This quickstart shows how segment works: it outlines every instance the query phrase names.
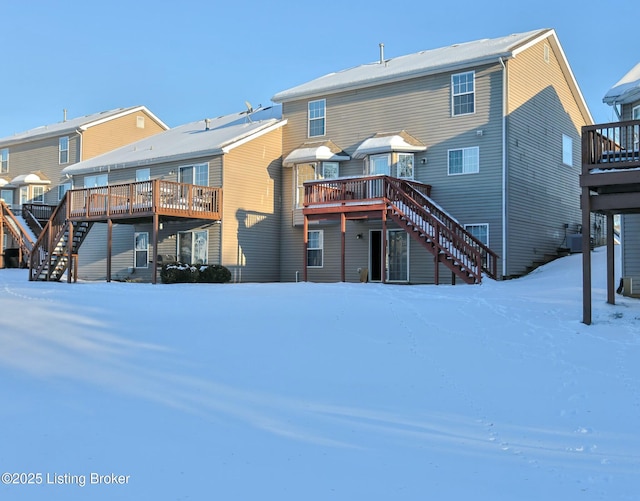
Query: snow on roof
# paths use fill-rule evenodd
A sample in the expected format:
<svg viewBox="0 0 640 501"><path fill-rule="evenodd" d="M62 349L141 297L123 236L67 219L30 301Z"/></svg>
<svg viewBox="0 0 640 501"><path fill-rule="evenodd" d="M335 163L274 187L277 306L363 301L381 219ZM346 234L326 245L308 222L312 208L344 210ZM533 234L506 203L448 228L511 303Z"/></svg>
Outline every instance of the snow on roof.
<svg viewBox="0 0 640 501"><path fill-rule="evenodd" d="M284 159L283 164L286 168L296 164L320 161L346 161L351 158L331 141L322 141L320 142L313 142L305 143L298 148L294 150Z"/></svg>
<svg viewBox="0 0 640 501"><path fill-rule="evenodd" d="M379 133L374 136L363 141L357 148L353 155L356 160L372 154L388 152L413 152L424 151L427 149L426 145L404 131L394 133Z"/></svg>
<svg viewBox="0 0 640 501"><path fill-rule="evenodd" d="M555 33L547 28L498 38L478 40L420 52L386 60L383 65L378 61L326 75L306 83L278 93L271 99L275 102L284 102L299 98L342 91L349 89L366 87L383 83L407 79L429 74L433 74L495 61L501 58L513 57L520 48Z"/></svg>
<svg viewBox="0 0 640 501"><path fill-rule="evenodd" d="M51 184L51 181L46 178L42 173L38 172L18 175L11 180L10 185L17 186L25 185L30 184Z"/></svg>
<svg viewBox="0 0 640 501"><path fill-rule="evenodd" d="M134 106L136 107L121 108L105 111L71 119L53 124L43 126L2 138L0 138L0 145L2 146L54 136L86 130L86 129L112 119L139 111L143 111L150 116L165 129L170 128L154 115L145 106Z"/></svg>
<svg viewBox="0 0 640 501"><path fill-rule="evenodd" d="M248 114L246 111L219 117L192 122L149 137L96 157L68 166L62 170L62 175L72 175L135 167L170 161L195 158L207 155L217 155L225 153L243 140L250 139L259 133L269 131L272 127L285 125L281 115L281 106L273 106L261 109Z"/></svg>
<svg viewBox="0 0 640 501"><path fill-rule="evenodd" d="M640 63L638 63L619 81L607 92L603 99L603 102L610 105L619 104L626 104L640 99Z"/></svg>

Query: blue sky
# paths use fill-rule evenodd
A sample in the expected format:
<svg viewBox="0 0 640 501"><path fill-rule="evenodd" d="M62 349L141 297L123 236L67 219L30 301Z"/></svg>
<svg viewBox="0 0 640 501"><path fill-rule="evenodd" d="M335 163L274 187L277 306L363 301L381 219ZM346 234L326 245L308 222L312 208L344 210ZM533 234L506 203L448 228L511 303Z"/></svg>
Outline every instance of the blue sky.
<svg viewBox="0 0 640 501"><path fill-rule="evenodd" d="M504 1L408 2L325 0L320 4L279 0L242 2L138 0L101 2L28 0L23 2L5 2L2 11L2 59L0 137L62 120L64 108L70 118L121 107L144 105L170 126L243 110L245 100L255 106L268 105L273 94L327 73L374 61L379 57L378 44L383 41L387 58L477 39L490 38L542 28L555 29L596 123L615 120L612 110L601 102L605 92L638 62L637 38L627 18L638 14L637 6L630 0L619 0L614 8L595 0L540 1L505 7Z"/></svg>

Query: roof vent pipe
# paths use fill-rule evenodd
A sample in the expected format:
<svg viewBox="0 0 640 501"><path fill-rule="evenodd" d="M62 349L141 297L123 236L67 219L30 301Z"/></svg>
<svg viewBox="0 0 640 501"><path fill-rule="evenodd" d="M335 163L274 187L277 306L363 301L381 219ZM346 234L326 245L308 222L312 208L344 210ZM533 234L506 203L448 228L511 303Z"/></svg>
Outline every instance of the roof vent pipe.
<svg viewBox="0 0 640 501"><path fill-rule="evenodd" d="M380 43L379 45L380 53L380 64L384 64L384 43Z"/></svg>
<svg viewBox="0 0 640 501"><path fill-rule="evenodd" d="M63 122L66 122L67 120L67 110L65 109L63 109Z"/></svg>
<svg viewBox="0 0 640 501"><path fill-rule="evenodd" d="M205 130L210 130L211 119L207 118L205 120Z"/></svg>

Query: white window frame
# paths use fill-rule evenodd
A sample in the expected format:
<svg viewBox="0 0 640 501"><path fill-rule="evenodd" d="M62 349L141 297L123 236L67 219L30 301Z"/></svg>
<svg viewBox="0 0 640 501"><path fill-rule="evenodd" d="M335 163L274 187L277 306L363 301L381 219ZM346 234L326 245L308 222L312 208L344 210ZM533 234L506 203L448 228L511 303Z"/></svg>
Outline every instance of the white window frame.
<svg viewBox="0 0 640 501"><path fill-rule="evenodd" d="M186 184L190 184L202 186L209 186L209 163L199 163L201 164L184 165L179 167L178 178L178 182ZM191 171L190 179L185 179L185 174L189 168Z"/></svg>
<svg viewBox="0 0 640 501"><path fill-rule="evenodd" d="M311 181L318 179L317 168L317 164L313 162L306 163L296 164L293 170L294 180L294 188L295 192L294 194L295 208L302 208L304 205L304 182ZM311 177L310 173L301 174L301 170L305 167L311 167L313 170L313 174Z"/></svg>
<svg viewBox="0 0 640 501"><path fill-rule="evenodd" d="M59 137L59 164L61 165L69 163L69 136Z"/></svg>
<svg viewBox="0 0 640 501"><path fill-rule="evenodd" d="M108 174L99 174L97 175L85 176L83 182L84 188L90 188L103 187L108 185Z"/></svg>
<svg viewBox="0 0 640 501"><path fill-rule="evenodd" d="M464 229L471 234L476 238L487 246L489 246L489 223L474 223L472 224L464 224ZM485 228L486 241L479 237L473 230L475 228L481 228Z"/></svg>
<svg viewBox="0 0 640 501"><path fill-rule="evenodd" d="M392 161L390 152L381 154L369 155L368 159L367 170L367 175L391 175ZM387 160L386 161L386 172L374 172L374 167L378 161L383 159Z"/></svg>
<svg viewBox="0 0 640 501"><path fill-rule="evenodd" d="M66 182L58 185L58 201L61 201L64 196L66 192L72 189L72 183L70 182Z"/></svg>
<svg viewBox="0 0 640 501"><path fill-rule="evenodd" d="M177 232L177 250L176 254L179 261L184 262L183 257L183 253L181 252L182 240L187 234L190 235L191 242L190 245L191 263L186 263L184 264L200 265L204 265L208 264L208 249L209 239L208 230L196 230L192 231ZM201 240L204 244L200 249L201 252L198 252L198 245ZM203 262L197 262L199 259L195 259L196 263L194 263L194 257L198 256L199 253L201 256L199 260Z"/></svg>
<svg viewBox="0 0 640 501"><path fill-rule="evenodd" d="M324 230L317 230L308 230L307 237L307 253L306 251L307 267L310 268L323 268L324 260ZM310 265L310 251L319 252L320 260L320 265ZM311 244L311 233L318 234L318 242L316 246L312 247Z"/></svg>
<svg viewBox="0 0 640 501"><path fill-rule="evenodd" d="M411 246L409 235L404 229L391 229L386 232L387 243L386 250L387 248L386 263L386 281L392 283L405 283L409 282L410 274L410 244ZM392 261L392 235L400 235L406 244L406 252L405 261L403 264L399 258L397 262L403 266L406 272L406 277L402 278L392 278L391 276L392 268L394 264Z"/></svg>
<svg viewBox="0 0 640 501"><path fill-rule="evenodd" d="M31 192L32 198L32 203L37 204L44 204L45 187L43 186L32 186Z"/></svg>
<svg viewBox="0 0 640 501"><path fill-rule="evenodd" d="M466 72L451 75L451 110L452 116L460 116L474 114L476 109L475 90L475 71L470 71ZM464 96L469 96L470 94L473 98L471 103L472 111L456 112L456 98L460 98ZM464 106L467 107L469 103L465 102ZM465 81L463 82L459 81L464 77ZM471 77L469 82L468 76Z"/></svg>
<svg viewBox="0 0 640 501"><path fill-rule="evenodd" d="M565 134L562 134L562 164L569 166L573 166L573 139L569 136Z"/></svg>
<svg viewBox="0 0 640 501"><path fill-rule="evenodd" d="M134 249L133 264L134 268L140 269L149 268L149 232L134 232ZM144 265L138 265L138 255L145 252L146 256L144 259ZM140 242L143 246L146 241L146 247L139 247ZM140 239L140 237L144 237L144 239Z"/></svg>
<svg viewBox="0 0 640 501"><path fill-rule="evenodd" d="M20 205L22 205L29 202L29 187L27 186L21 186L19 189L19 199Z"/></svg>
<svg viewBox="0 0 640 501"><path fill-rule="evenodd" d="M322 162L322 179L335 179L339 177L339 162Z"/></svg>
<svg viewBox="0 0 640 501"><path fill-rule="evenodd" d="M12 189L0 189L0 199L3 199L8 206L11 207L13 206L14 194L14 190Z"/></svg>
<svg viewBox="0 0 640 501"><path fill-rule="evenodd" d="M320 100L308 101L308 137L320 137L326 135L326 99L318 99ZM321 133L315 133L316 131L312 134L312 124L315 126L318 121L322 121ZM322 107L316 106L319 103L322 103Z"/></svg>
<svg viewBox="0 0 640 501"><path fill-rule="evenodd" d="M9 149L7 148L2 148L4 149L0 149L0 173L8 173L9 171Z"/></svg>
<svg viewBox="0 0 640 501"><path fill-rule="evenodd" d="M634 120L640 120L640 105L633 107L632 110L631 119Z"/></svg>
<svg viewBox="0 0 640 501"><path fill-rule="evenodd" d="M396 177L404 179L414 179L415 171L415 155L412 153L399 152L401 153L397 153L396 172ZM411 172L409 176L401 175L400 168L401 162L401 158L406 158L410 159L410 168Z"/></svg>
<svg viewBox="0 0 640 501"><path fill-rule="evenodd" d="M143 168L139 169L136 169L135 178L136 182L139 182L146 181L150 180L150 168Z"/></svg>
<svg viewBox="0 0 640 501"><path fill-rule="evenodd" d="M472 174L479 173L480 158L478 145L473 147L450 149L448 150L447 157L448 175L450 176ZM451 172L451 152L462 152L462 172ZM475 165L468 163L475 158Z"/></svg>

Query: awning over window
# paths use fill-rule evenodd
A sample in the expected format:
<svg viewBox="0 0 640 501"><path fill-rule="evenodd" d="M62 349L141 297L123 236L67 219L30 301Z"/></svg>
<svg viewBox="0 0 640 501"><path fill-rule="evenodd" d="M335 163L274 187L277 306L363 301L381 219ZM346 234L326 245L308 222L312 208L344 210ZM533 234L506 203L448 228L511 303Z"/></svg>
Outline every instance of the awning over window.
<svg viewBox="0 0 640 501"><path fill-rule="evenodd" d="M373 154L393 152L415 152L426 151L426 145L403 130L404 131L389 133L379 133L374 136L363 141L358 147L352 156L356 159L360 159Z"/></svg>
<svg viewBox="0 0 640 501"><path fill-rule="evenodd" d="M5 186L17 187L32 184L39 185L47 185L52 183L45 175L40 172L36 172L32 173L19 175L13 178L10 183Z"/></svg>
<svg viewBox="0 0 640 501"><path fill-rule="evenodd" d="M298 148L292 151L283 161L284 166L289 167L297 164L324 161L345 161L350 160L350 156L348 155L340 148L331 141L324 141L320 142L314 142L304 143Z"/></svg>

